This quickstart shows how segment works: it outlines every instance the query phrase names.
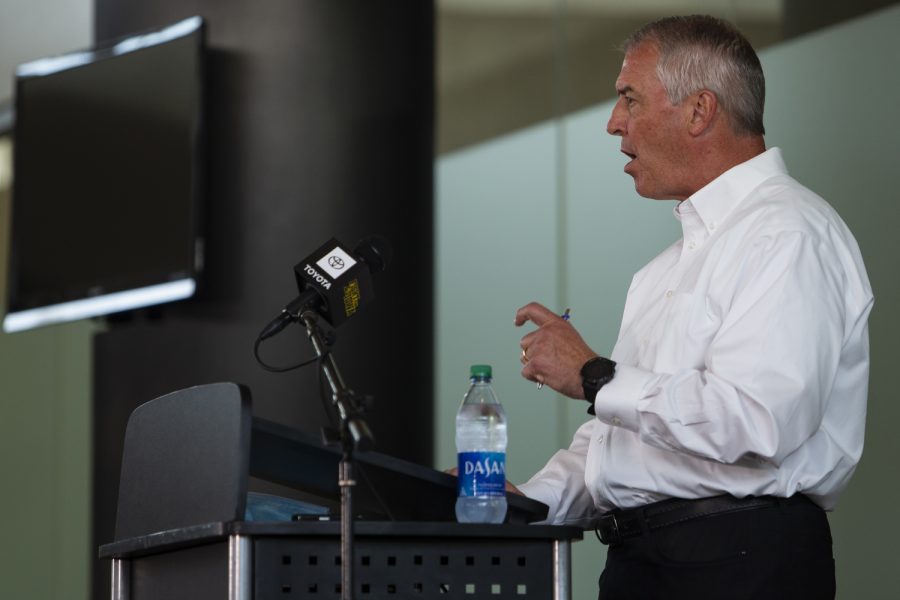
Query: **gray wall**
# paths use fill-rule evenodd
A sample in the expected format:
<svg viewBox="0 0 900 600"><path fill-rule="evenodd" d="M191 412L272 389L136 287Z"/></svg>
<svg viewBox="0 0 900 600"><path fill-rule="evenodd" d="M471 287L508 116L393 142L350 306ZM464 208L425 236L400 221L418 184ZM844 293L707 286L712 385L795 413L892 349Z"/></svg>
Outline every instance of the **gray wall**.
<svg viewBox="0 0 900 600"><path fill-rule="evenodd" d="M618 150L619 140L604 133L612 103L606 103L573 115L440 158L437 173L437 324L436 457L439 465L453 465L453 416L466 385L468 363L490 362L495 368L495 383L510 419L509 475L513 482L525 480L558 448L567 446L577 425L585 419L583 403L567 401L520 378L518 339L524 332L512 326L514 309L534 299L560 310L570 306L574 322L599 353L612 350L631 274L681 234L669 202L655 202L637 197ZM893 429L900 418L891 366L900 355L892 345L900 336L900 294L895 267L900 250L900 169L900 117L900 75L895 68L900 54L894 38L900 27L900 6L767 49L761 56L767 79L767 143L782 147L788 167L796 177L831 202L858 236L877 299L871 322L872 367L866 449L858 472L835 512L830 515L835 541L840 599L895 597L900 581L897 568L900 521L892 511L897 495L896 459L900 445ZM605 551L590 532L574 548L575 598L592 598Z"/></svg>
<svg viewBox="0 0 900 600"><path fill-rule="evenodd" d="M0 543L0 579L3 597L17 598L85 600L88 596L89 564L95 553L89 546L90 524L90 372L89 345L94 325L83 322L10 336L0 333L0 475L4 484L0 499L0 513L6 516L7 524ZM86 47L92 43L93 0L3 0L0 4L0 105L12 96L14 65L33 59ZM10 140L0 135L0 305L5 297Z"/></svg>
<svg viewBox="0 0 900 600"><path fill-rule="evenodd" d="M13 96L13 74L16 65L35 59L88 47L93 42L93 0L1 0L0 5L0 104Z"/></svg>
<svg viewBox="0 0 900 600"><path fill-rule="evenodd" d="M870 320L871 372L865 450L855 477L831 518L838 569L839 596L843 598L895 598L900 585L900 553L895 542L900 538L900 518L895 516L899 489L896 462L900 449L896 428L900 413L896 397L897 342L900 338L900 289L897 262L900 252L900 171L897 166L900 159L900 74L896 66L900 57L896 37L900 27L900 6L895 6L845 26L815 33L766 53L763 64L769 78L768 142L784 147L792 174L830 201L855 233L865 259L875 296L875 306Z"/></svg>
<svg viewBox="0 0 900 600"><path fill-rule="evenodd" d="M571 116L560 123L542 125L438 160L437 307L436 465L454 464L452 418L465 386L469 362L494 362L498 390L511 416L510 476L515 482L527 478L555 448L565 445L584 416L582 410L518 379L517 342L521 332L512 327L513 310L530 299L540 299L555 307L572 306L574 317L598 350L612 348L630 274L679 234L668 204L639 199L621 168L616 142L603 131L610 108L606 103ZM840 599L891 598L900 585L894 541L900 537L900 520L891 516L898 485L894 460L900 448L894 428L900 417L894 401L891 369L900 354L890 344L900 336L896 258L900 254L898 189L900 77L895 70L899 52L892 41L900 26L900 11L895 9L766 51L762 60L769 78L768 128L770 144L782 145L793 173L833 203L858 235L877 296L871 324L873 363L866 451L856 477L831 520L835 534ZM96 550L88 547L90 366L87 362L91 324L80 323L10 336L0 334L0 470L4 484L0 511L7 519L0 547L0 578L5 598L87 599L88 565ZM10 94L8 69L24 60L86 46L91 41L92 3L86 0L3 0L0 7L2 30L0 37L0 102ZM591 532L575 546L576 598L591 597L604 553ZM0 218L9 207L0 165ZM0 265L5 265L6 234L0 230Z"/></svg>

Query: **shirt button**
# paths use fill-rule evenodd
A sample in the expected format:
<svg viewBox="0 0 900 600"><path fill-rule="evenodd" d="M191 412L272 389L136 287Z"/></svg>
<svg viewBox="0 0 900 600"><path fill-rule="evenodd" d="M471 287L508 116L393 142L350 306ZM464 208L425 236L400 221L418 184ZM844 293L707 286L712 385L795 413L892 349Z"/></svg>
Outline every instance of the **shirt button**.
<svg viewBox="0 0 900 600"><path fill-rule="evenodd" d="M688 244L688 248L689 250L693 250L696 248L696 244L694 241L690 241Z"/></svg>
<svg viewBox="0 0 900 600"><path fill-rule="evenodd" d="M598 436L597 441L598 444L602 444L604 440L604 436L603 435L599 435L601 436Z"/></svg>
<svg viewBox="0 0 900 600"><path fill-rule="evenodd" d="M673 290L667 290L665 294L666 298L671 298L674 294Z"/></svg>
<svg viewBox="0 0 900 600"><path fill-rule="evenodd" d="M614 416L611 420L612 424L616 426L620 426L622 425L622 421L618 416Z"/></svg>

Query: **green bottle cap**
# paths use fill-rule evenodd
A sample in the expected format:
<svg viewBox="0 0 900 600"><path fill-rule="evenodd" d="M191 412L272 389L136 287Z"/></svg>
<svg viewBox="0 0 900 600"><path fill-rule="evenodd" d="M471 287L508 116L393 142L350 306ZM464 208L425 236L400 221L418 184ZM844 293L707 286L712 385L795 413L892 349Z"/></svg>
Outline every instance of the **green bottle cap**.
<svg viewBox="0 0 900 600"><path fill-rule="evenodd" d="M492 368L490 365L479 364L470 366L470 377L481 377L492 378Z"/></svg>

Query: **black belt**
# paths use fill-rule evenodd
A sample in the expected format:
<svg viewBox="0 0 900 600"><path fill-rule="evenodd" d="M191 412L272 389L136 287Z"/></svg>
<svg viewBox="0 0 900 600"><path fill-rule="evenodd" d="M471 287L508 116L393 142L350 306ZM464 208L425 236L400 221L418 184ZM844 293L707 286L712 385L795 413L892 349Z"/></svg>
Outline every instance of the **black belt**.
<svg viewBox="0 0 900 600"><path fill-rule="evenodd" d="M728 495L724 495L694 500L670 499L631 509L617 509L604 514L599 520L596 530L601 542L605 544L614 544L649 531L700 518L714 515L795 503L813 503L803 494L797 494L789 498L781 498L769 496L738 498Z"/></svg>

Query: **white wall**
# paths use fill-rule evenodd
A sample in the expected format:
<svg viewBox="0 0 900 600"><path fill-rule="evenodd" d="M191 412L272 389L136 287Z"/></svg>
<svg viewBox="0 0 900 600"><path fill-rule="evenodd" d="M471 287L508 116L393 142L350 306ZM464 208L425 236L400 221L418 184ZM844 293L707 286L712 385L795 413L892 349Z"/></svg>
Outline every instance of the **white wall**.
<svg viewBox="0 0 900 600"><path fill-rule="evenodd" d="M557 448L567 446L576 427L585 419L583 403L564 400L519 378L519 338L524 332L512 326L514 309L534 299L556 309L572 308L573 321L599 353L608 352L614 344L627 287L633 272L680 235L671 204L637 197L614 138L604 133L611 103L441 158L437 164L436 280L437 322L435 441L437 467L453 465L453 417L466 383L468 363L485 362L495 365L495 385L510 416L509 476L513 482L526 480ZM761 56L767 79L767 143L782 147L789 168L797 178L829 200L855 230L866 260L877 300L871 323L873 359L866 454L852 484L832 518L840 599L893 597L900 582L895 565L900 556L893 541L900 538L900 520L893 513L898 486L894 461L900 446L893 431L900 418L891 373L898 355L891 342L900 338L900 289L895 264L900 252L900 237L894 231L900 223L900 117L900 75L896 68L900 54L894 38L900 29L900 6L766 50ZM574 548L574 598L593 598L605 551L590 532Z"/></svg>

